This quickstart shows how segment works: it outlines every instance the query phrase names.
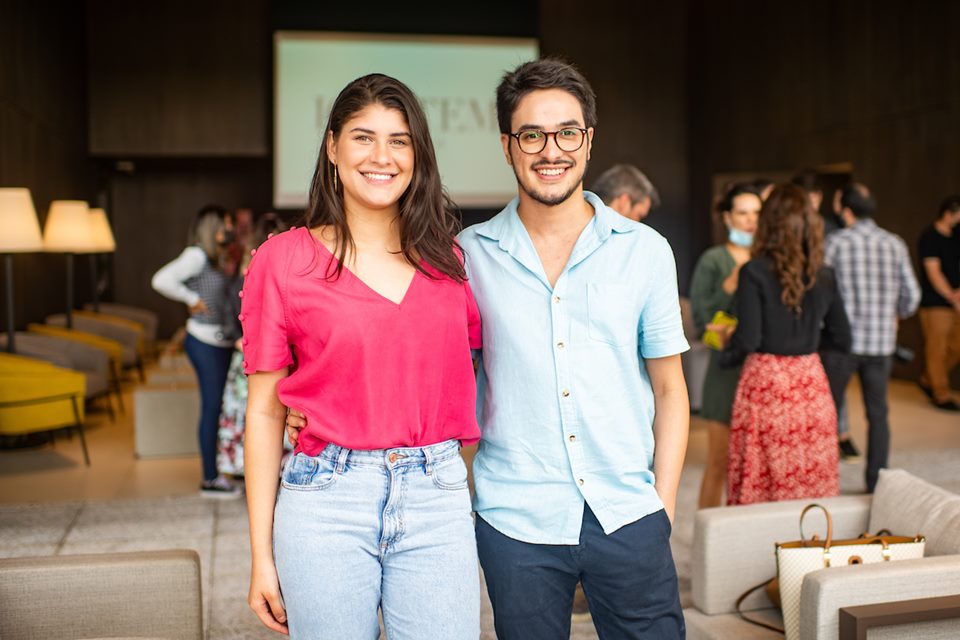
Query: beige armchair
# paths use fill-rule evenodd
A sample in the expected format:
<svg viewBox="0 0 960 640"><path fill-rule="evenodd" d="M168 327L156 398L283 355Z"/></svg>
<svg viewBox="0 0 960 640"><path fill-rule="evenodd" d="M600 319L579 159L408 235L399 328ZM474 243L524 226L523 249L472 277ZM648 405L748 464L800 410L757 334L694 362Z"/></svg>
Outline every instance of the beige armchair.
<svg viewBox="0 0 960 640"><path fill-rule="evenodd" d="M895 534L925 536L927 541L924 559L825 569L808 574L804 579L801 595L801 640L838 640L841 610L860 608L864 605L885 604L888 611L893 604L960 595L960 497L901 470L883 470L874 495L843 496L815 501L829 508L833 519L835 539L856 537L862 533L888 529ZM801 509L812 499L700 510L696 515L692 567L692 606L684 610L688 640L738 640L783 638L778 634L742 620L736 612L735 602L742 593L776 574L774 543L799 539L798 521ZM923 640L955 638L960 619L918 622L892 627L890 637ZM779 614L761 590L745 601L743 609L753 611L755 616L780 623ZM818 522L810 518L804 525L815 531Z"/></svg>
<svg viewBox="0 0 960 640"><path fill-rule="evenodd" d="M161 551L0 559L0 638L7 640L31 640L39 638L56 638L60 640L131 638L162 640L203 640L200 561L196 552L191 550Z"/></svg>

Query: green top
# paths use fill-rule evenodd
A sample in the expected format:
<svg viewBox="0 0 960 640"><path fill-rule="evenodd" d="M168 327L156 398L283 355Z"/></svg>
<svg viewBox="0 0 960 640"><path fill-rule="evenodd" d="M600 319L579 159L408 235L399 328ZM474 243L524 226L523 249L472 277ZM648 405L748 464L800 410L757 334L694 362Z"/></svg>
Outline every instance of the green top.
<svg viewBox="0 0 960 640"><path fill-rule="evenodd" d="M725 245L719 245L706 250L698 261L693 273L690 290L690 298L693 320L701 335L718 309L732 315L734 295L725 293L721 284L734 270L736 263Z"/></svg>

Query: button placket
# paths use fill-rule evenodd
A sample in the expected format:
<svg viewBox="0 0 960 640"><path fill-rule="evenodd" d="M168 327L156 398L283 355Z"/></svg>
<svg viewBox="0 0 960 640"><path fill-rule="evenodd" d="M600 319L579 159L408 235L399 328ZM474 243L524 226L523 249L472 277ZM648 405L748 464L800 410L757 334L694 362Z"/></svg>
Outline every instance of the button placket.
<svg viewBox="0 0 960 640"><path fill-rule="evenodd" d="M571 354L568 343L569 337L566 332L569 328L566 311L569 298L565 290L568 275L564 272L558 279L550 299L551 324L553 339L553 350L558 398L560 408L561 432L567 456L575 477L579 478L582 461L582 451L579 440L576 434L579 430L578 415L571 389L570 360ZM578 483L582 485L582 480Z"/></svg>

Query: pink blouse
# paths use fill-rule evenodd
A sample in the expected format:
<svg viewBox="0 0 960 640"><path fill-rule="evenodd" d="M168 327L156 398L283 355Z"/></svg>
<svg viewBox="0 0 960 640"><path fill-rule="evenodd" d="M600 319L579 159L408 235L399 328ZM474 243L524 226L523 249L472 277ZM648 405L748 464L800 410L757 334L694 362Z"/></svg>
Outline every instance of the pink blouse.
<svg viewBox="0 0 960 640"><path fill-rule="evenodd" d="M425 446L454 438L471 445L480 438L475 413L476 388L470 350L481 345L480 316L469 285L441 276L436 281L417 271L400 305L376 293L345 267L337 279L326 279L327 268L336 258L304 228L295 228L267 240L255 254L245 277L240 318L243 328L244 371L248 374L291 367L291 373L277 384L280 402L307 415L307 426L300 434L297 450L315 456L330 442L352 449L375 449Z"/></svg>

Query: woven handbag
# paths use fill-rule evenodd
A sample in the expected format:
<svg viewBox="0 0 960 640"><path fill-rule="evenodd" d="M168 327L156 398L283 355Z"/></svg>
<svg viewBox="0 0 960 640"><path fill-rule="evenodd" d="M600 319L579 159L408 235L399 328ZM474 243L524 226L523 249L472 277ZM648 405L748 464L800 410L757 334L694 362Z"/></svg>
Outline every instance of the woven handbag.
<svg viewBox="0 0 960 640"><path fill-rule="evenodd" d="M872 536L866 533L855 539L833 540L832 519L828 510L820 504L809 504L803 510L800 517L800 541L775 544L778 576L746 592L737 600L737 610L745 620L773 630L785 632L786 640L799 640L799 616L801 589L804 576L810 572L826 568L909 559L922 558L924 553L925 539L920 534L914 537L890 535L888 531L883 530ZM765 586L772 601L782 608L784 629L779 629L765 622L750 618L739 607L750 593ZM803 521L808 512L814 509L821 509L826 517L827 530L825 540L816 535L807 540L803 531Z"/></svg>

